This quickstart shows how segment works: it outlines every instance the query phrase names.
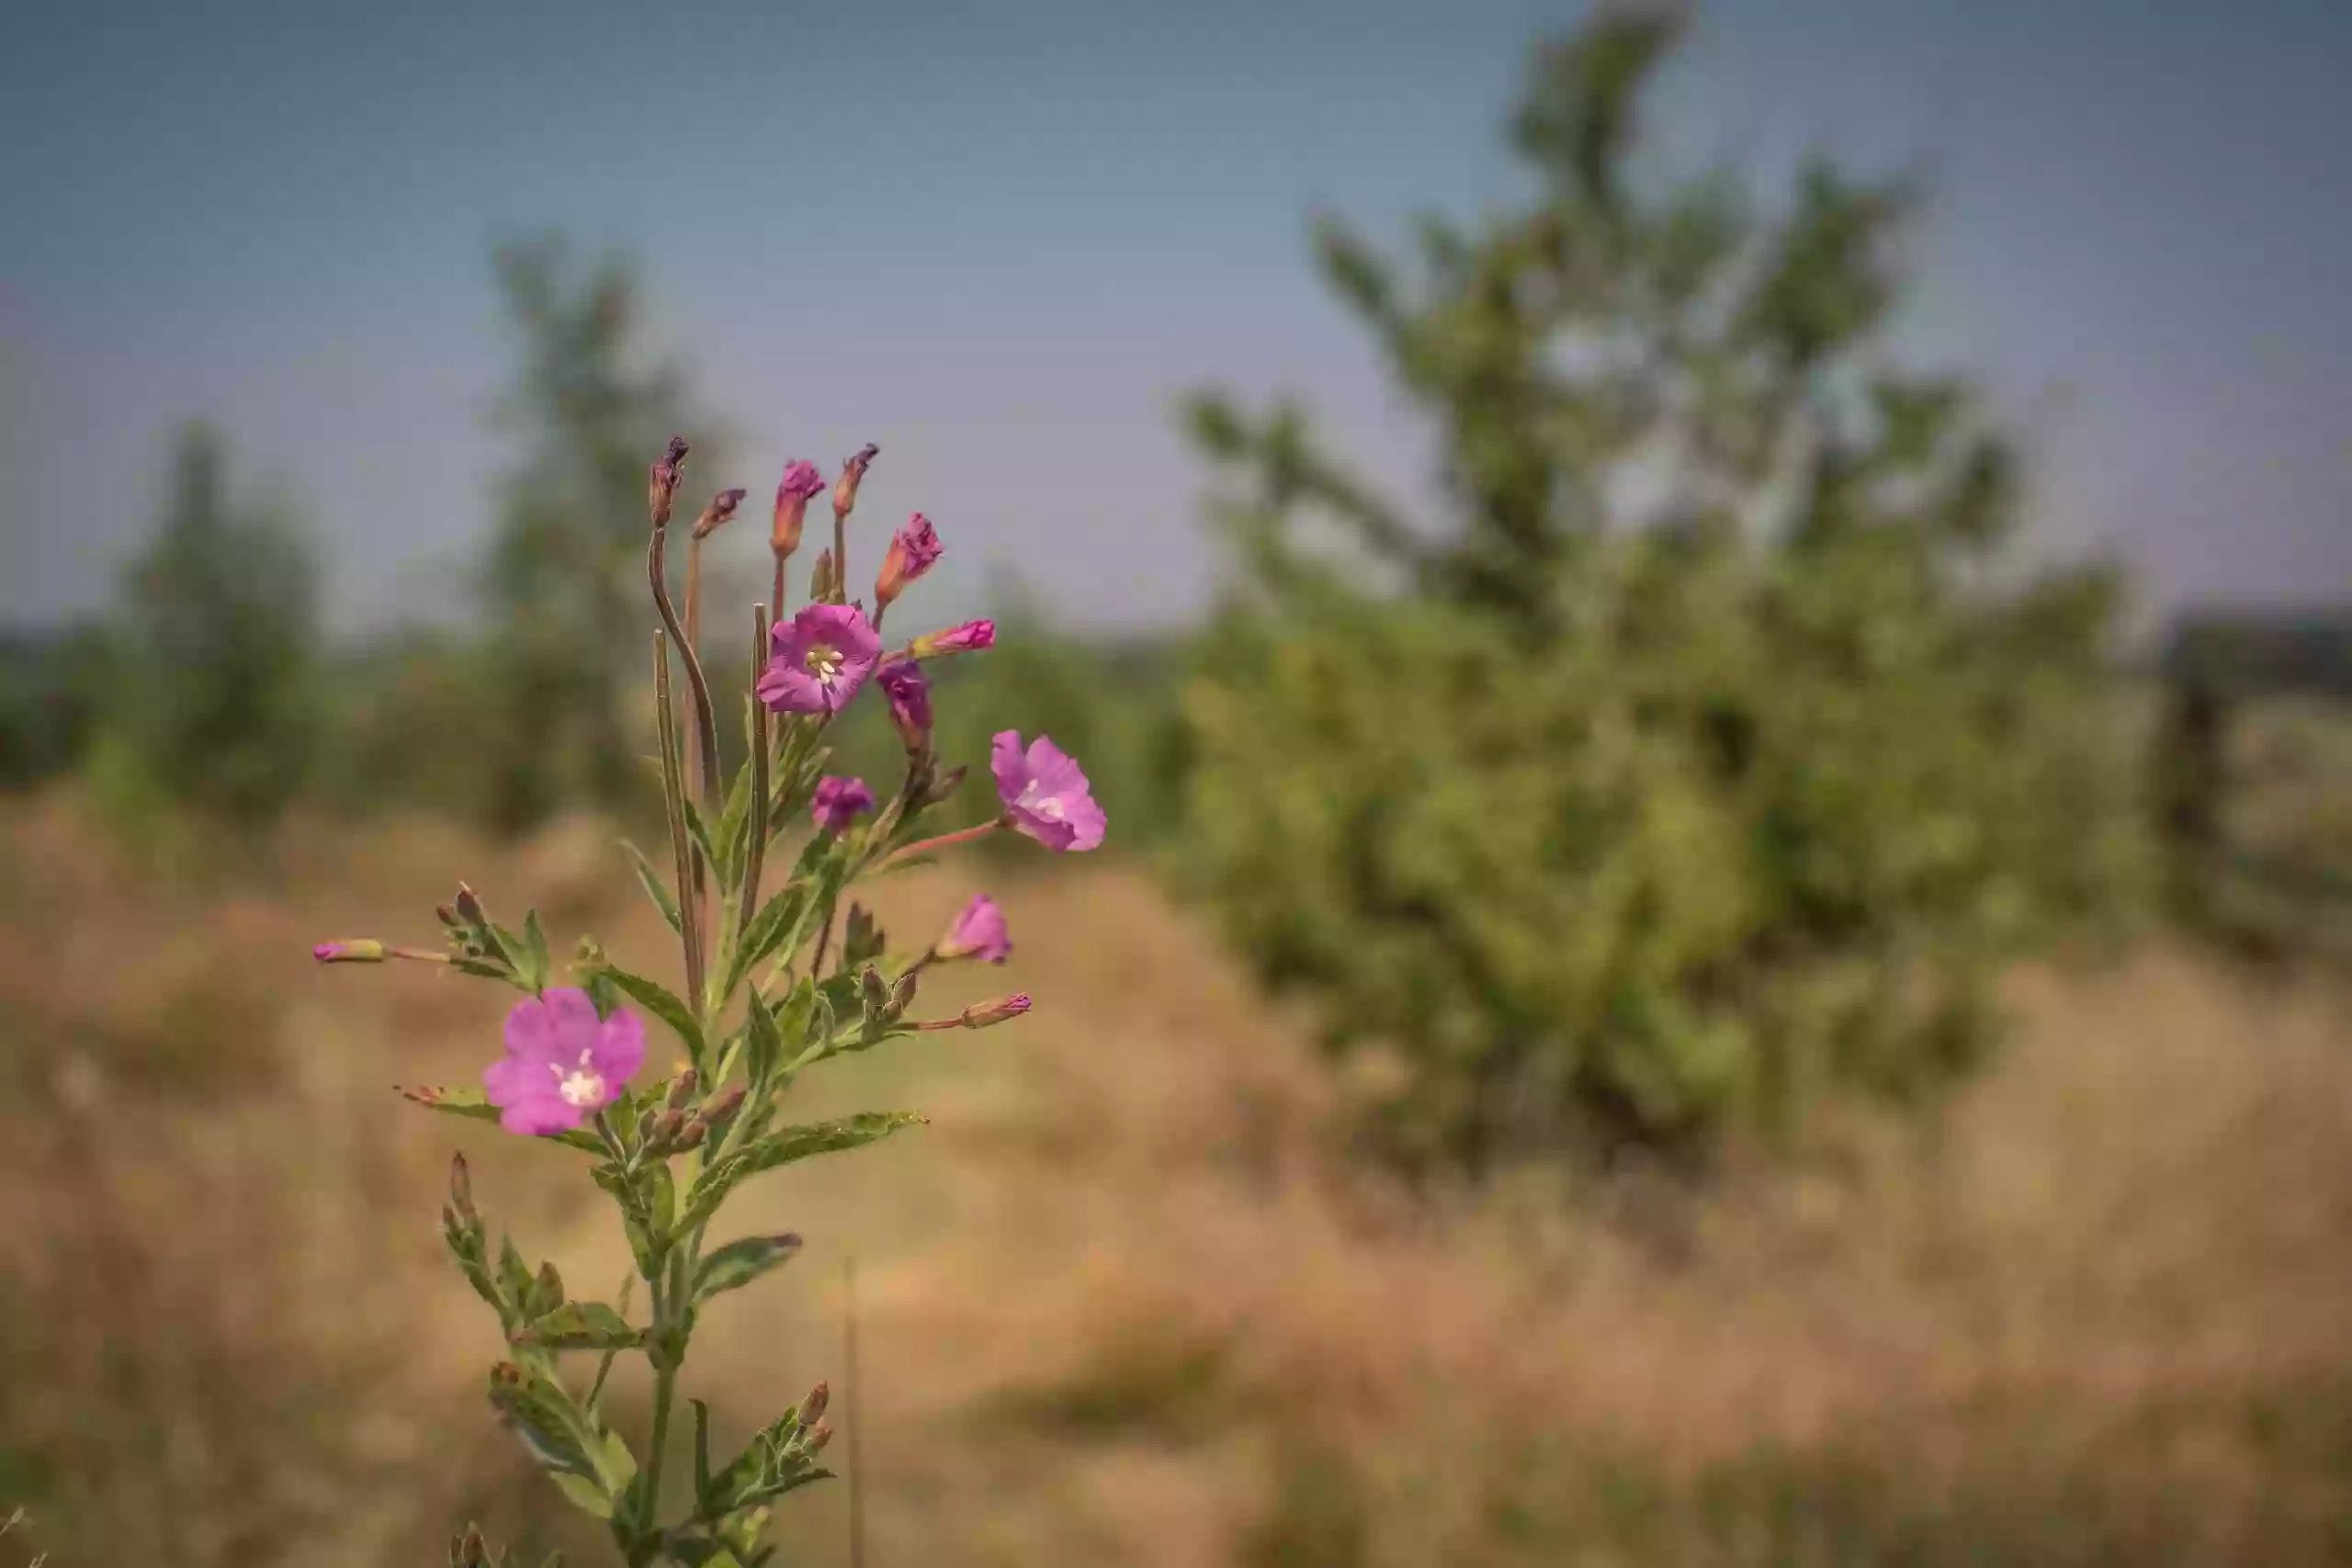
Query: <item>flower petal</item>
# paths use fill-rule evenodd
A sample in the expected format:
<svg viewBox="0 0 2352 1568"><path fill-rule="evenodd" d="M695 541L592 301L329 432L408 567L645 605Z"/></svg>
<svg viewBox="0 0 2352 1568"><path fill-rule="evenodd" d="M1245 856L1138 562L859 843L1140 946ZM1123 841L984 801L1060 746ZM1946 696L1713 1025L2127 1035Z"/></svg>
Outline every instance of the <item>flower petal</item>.
<svg viewBox="0 0 2352 1568"><path fill-rule="evenodd" d="M616 1009L613 1015L601 1022L598 1037L592 1050L591 1063L606 1082L608 1103L618 1097L628 1080L634 1077L642 1066L645 1051L645 1034L641 1019L626 1009Z"/></svg>
<svg viewBox="0 0 2352 1568"><path fill-rule="evenodd" d="M1009 806L1021 795L1031 778L1019 733L1013 729L997 733L991 739L990 766L1002 801Z"/></svg>

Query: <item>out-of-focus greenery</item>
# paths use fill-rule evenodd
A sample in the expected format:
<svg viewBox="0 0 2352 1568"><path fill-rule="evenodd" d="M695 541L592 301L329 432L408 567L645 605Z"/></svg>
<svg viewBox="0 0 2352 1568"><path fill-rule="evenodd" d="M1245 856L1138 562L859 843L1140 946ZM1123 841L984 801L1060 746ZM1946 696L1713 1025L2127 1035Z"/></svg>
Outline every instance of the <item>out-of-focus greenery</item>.
<svg viewBox="0 0 2352 1568"><path fill-rule="evenodd" d="M305 541L281 510L243 503L231 495L223 442L203 424L190 424L176 437L162 523L146 549L125 571L119 616L104 633L74 644L97 696L87 764L102 797L122 818L147 817L157 803L183 807L214 822L246 830L264 828L311 784L319 751L315 569Z"/></svg>
<svg viewBox="0 0 2352 1568"><path fill-rule="evenodd" d="M1205 639L1186 705L1195 758L1183 864L1265 979L1317 998L1336 1048L1385 1047L1387 1130L1398 1153L1471 1165L1567 1142L1697 1147L1726 1124L1774 1127L1833 1088L1914 1097L1976 1063L1993 1036L1989 986L2004 962L2084 918L2130 908L2143 857L2108 672L2119 584L2100 570L1999 583L1995 549L2010 531L2017 463L1961 380L1903 370L1877 342L1900 285L1889 254L1914 198L1903 182L1864 183L1816 161L1776 210L1724 175L1655 191L1633 177L1635 108L1678 27L1653 16L1606 17L1542 55L1514 130L1539 187L1530 207L1468 230L1424 220L1419 287L1337 224L1319 234L1328 273L1381 339L1397 380L1442 433L1451 528L1425 529L1320 454L1293 406L1253 420L1213 394L1191 409L1202 446L1255 484L1222 513L1250 580ZM1310 513L1406 588L1385 594L1300 537Z"/></svg>

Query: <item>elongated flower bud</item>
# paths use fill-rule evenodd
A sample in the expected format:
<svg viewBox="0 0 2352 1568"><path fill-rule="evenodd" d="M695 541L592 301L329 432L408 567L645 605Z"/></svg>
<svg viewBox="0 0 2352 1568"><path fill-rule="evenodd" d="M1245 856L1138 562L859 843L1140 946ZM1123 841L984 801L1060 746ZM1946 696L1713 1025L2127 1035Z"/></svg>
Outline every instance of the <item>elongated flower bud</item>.
<svg viewBox="0 0 2352 1568"><path fill-rule="evenodd" d="M461 1223L469 1228L478 1222L479 1216L474 1204L468 1164L460 1153L452 1156L449 1184L451 1207Z"/></svg>
<svg viewBox="0 0 2352 1568"><path fill-rule="evenodd" d="M649 509L653 527L658 530L665 528L670 520L675 493L682 478L683 462L690 448L684 438L673 435L669 443L665 457L653 464L649 479Z"/></svg>
<svg viewBox="0 0 2352 1568"><path fill-rule="evenodd" d="M797 1424L804 1428L810 1427L822 1417L828 1406L830 1395L828 1383L821 1380L812 1389L799 1406L797 1416Z"/></svg>
<svg viewBox="0 0 2352 1568"><path fill-rule="evenodd" d="M870 443L846 460L833 491L832 507L836 520L845 520L853 511L859 487L869 465L879 453L879 446Z"/></svg>
<svg viewBox="0 0 2352 1568"><path fill-rule="evenodd" d="M690 1067L681 1073L670 1089L665 1103L669 1109L683 1109L690 1102L697 1087L698 1079L695 1071Z"/></svg>
<svg viewBox="0 0 2352 1568"><path fill-rule="evenodd" d="M808 1428L802 1444L802 1451L812 1458L822 1450L831 1439L832 1430L826 1421L820 1419Z"/></svg>
<svg viewBox="0 0 2352 1568"><path fill-rule="evenodd" d="M815 465L797 458L786 465L777 490L772 524L771 550L780 561L796 551L802 535L807 508L811 498L826 487Z"/></svg>
<svg viewBox="0 0 2352 1568"><path fill-rule="evenodd" d="M370 939L356 939L345 941L324 942L314 945L312 952L314 959L322 963L383 963L387 955L384 942Z"/></svg>
<svg viewBox="0 0 2352 1568"><path fill-rule="evenodd" d="M696 1119L706 1123L717 1123L733 1114L741 1105L746 1096L745 1086L734 1083L723 1089L704 1107Z"/></svg>
<svg viewBox="0 0 2352 1568"><path fill-rule="evenodd" d="M705 538L732 519L738 507L747 492L741 488L719 491L704 510L693 528L692 536L696 539Z"/></svg>

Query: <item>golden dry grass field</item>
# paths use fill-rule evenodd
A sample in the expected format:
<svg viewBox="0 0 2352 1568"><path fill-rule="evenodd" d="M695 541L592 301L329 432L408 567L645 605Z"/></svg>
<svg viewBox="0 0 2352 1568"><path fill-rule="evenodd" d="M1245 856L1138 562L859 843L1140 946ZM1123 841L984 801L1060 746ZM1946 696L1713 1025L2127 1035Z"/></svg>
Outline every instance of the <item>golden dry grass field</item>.
<svg viewBox="0 0 2352 1568"><path fill-rule="evenodd" d="M780 1275L713 1308L682 1383L713 1403L720 1447L827 1376L857 1434L874 1565L1046 1563L1172 1568L1534 1563L2304 1563L2352 1562L2352 1010L2324 979L2238 973L2163 944L2094 975L2018 974L2013 1048L1931 1127L1833 1118L1794 1158L1739 1155L1706 1197L1631 1180L1568 1210L1530 1190L1408 1201L1338 1158L1330 1127L1343 1086L1138 871L1080 864L998 886L1017 948L1004 971L951 971L925 988L922 1011L1025 988L1038 1007L1012 1027L919 1039L808 1081L807 1110L922 1108L932 1126L763 1179L729 1208L722 1228L797 1230L808 1250ZM482 1210L589 1294L617 1285L628 1255L611 1216L569 1155L404 1104L393 1083L471 1083L497 1046L503 990L418 966L319 969L307 951L322 936L435 941L431 908L463 874L499 909L538 903L560 949L593 929L622 961L662 973L666 937L597 827L575 822L508 853L429 826L286 836L266 878L204 892L157 879L54 798L9 806L0 840L0 1509L27 1505L0 1562L423 1566L469 1513L499 1539L605 1560L493 1422L481 1388L497 1326L441 1252L435 1220L452 1149L468 1153ZM847 1489L838 1481L786 1500L784 1562L842 1564ZM976 886L958 865L890 885L884 924L926 936ZM842 1386L842 1262L856 1255L864 1376ZM632 1384L616 1406L641 1437L642 1393Z"/></svg>

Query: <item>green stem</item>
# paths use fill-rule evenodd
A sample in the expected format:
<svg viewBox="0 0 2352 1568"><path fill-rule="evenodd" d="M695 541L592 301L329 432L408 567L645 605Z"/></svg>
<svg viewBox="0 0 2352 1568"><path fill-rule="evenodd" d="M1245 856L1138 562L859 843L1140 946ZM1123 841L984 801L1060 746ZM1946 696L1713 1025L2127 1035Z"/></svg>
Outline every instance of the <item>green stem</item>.
<svg viewBox="0 0 2352 1568"><path fill-rule="evenodd" d="M905 845L881 860L876 869L887 869L893 864L926 853L980 839L1005 827L1011 819L1007 817L1001 817L972 827Z"/></svg>

